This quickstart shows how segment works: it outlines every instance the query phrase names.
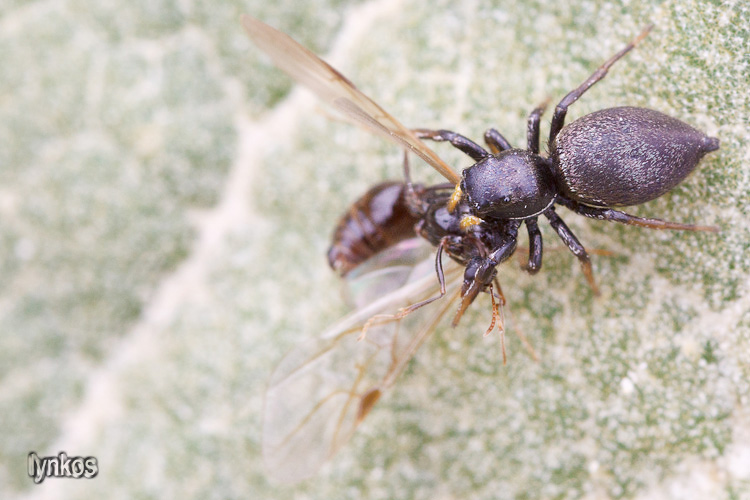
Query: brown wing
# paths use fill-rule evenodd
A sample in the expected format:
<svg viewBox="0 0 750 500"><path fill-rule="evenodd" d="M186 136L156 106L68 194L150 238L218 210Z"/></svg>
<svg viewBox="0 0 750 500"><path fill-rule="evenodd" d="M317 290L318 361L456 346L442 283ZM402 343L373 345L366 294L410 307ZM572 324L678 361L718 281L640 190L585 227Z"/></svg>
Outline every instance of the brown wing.
<svg viewBox="0 0 750 500"><path fill-rule="evenodd" d="M320 58L285 34L248 15L242 15L241 20L246 31L255 44L272 59L275 64L297 81L310 89L320 98L330 104L350 118L373 132L385 137L416 154L454 184L459 182L460 176L407 128L354 86L347 78Z"/></svg>
<svg viewBox="0 0 750 500"><path fill-rule="evenodd" d="M458 296L462 268L453 262L446 262L447 296L433 304L420 308L401 318L387 317L401 308L438 294L438 285L434 270L434 263L431 257L415 267L407 268L400 261L392 273L383 268L373 271L374 275L366 279L369 285L384 291L384 287L392 288L389 293L338 322L319 336L299 345L284 358L272 375L266 395L263 419L263 456L267 471L277 479L287 482L296 482L312 475L349 440L355 430L384 392L391 387L415 352L430 335L441 318ZM358 340L365 324L376 315L381 315L369 325L364 339Z"/></svg>

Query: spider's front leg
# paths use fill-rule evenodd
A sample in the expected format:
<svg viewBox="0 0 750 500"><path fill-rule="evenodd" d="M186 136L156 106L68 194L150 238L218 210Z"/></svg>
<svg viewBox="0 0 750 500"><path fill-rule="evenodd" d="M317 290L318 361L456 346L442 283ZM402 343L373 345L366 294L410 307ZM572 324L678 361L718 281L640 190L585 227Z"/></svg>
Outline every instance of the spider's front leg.
<svg viewBox="0 0 750 500"><path fill-rule="evenodd" d="M485 158L491 154L475 142L460 134L447 130L414 129L413 131L418 138L432 140L438 142L449 142L456 148L460 150L469 156L477 162Z"/></svg>

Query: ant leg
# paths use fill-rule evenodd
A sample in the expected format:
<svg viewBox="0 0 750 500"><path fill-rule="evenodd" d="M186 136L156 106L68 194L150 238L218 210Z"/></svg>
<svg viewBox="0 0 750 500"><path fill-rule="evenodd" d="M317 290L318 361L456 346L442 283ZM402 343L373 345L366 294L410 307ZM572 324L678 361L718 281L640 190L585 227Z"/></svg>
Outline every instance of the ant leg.
<svg viewBox="0 0 750 500"><path fill-rule="evenodd" d="M643 39L647 36L654 25L650 25L644 29L641 33L624 48L613 56L603 64L577 88L566 95L557 105L552 119L548 144L550 148L557 135L563 126L568 107L581 97L586 91L596 83L605 77L610 67L638 44Z"/></svg>
<svg viewBox="0 0 750 500"><path fill-rule="evenodd" d="M587 253L585 249L576 237L559 216L555 212L554 207L549 207L544 213L553 228L570 250L579 260L586 279L595 295L599 295L599 291L594 279L591 263Z"/></svg>
<svg viewBox="0 0 750 500"><path fill-rule="evenodd" d="M530 113L527 124L527 146L530 151L535 154L539 154L540 147L539 143L540 137L540 118L546 109L550 99L547 99Z"/></svg>
<svg viewBox="0 0 750 500"><path fill-rule="evenodd" d="M410 174L409 159L407 150L404 150L403 168L404 180L405 178L405 183L410 186L412 185Z"/></svg>
<svg viewBox="0 0 750 500"><path fill-rule="evenodd" d="M421 307L441 298L446 294L446 288L443 268L442 263L442 253L446 243L450 236L444 236L438 245L436 255L435 268L440 288L439 295L411 305L401 310L398 317L402 317Z"/></svg>
<svg viewBox="0 0 750 500"><path fill-rule="evenodd" d="M492 309L492 317L490 325L483 335L486 337L491 333L495 326L495 324L499 322L498 328L500 333L503 361L504 367L507 363L507 357L505 345L505 339L504 318L503 314L498 306L498 304L495 300L495 296L492 283L489 283L489 291L491 299ZM497 281L493 279L493 281Z"/></svg>
<svg viewBox="0 0 750 500"><path fill-rule="evenodd" d="M466 137L455 132L444 130L414 129L413 131L418 138L432 140L438 142L450 142L452 145L466 154L476 161L480 161L490 155L485 149Z"/></svg>
<svg viewBox="0 0 750 500"><path fill-rule="evenodd" d="M587 206L565 199L555 200L578 214L591 218L616 222L628 225L632 225L654 229L662 229L696 231L718 232L720 228L713 226L708 226L678 223L659 219L638 217L619 211L609 208Z"/></svg>
<svg viewBox="0 0 750 500"><path fill-rule="evenodd" d="M419 184L415 184L411 181L409 162L408 151L404 150L403 170L405 182L404 200L407 208L412 215L420 218L424 216L432 199L438 197L442 199L446 197L445 191L454 189L454 185L449 183L439 184L428 187Z"/></svg>
<svg viewBox="0 0 750 500"><path fill-rule="evenodd" d="M448 190L453 190L455 186L449 183L444 183L426 187L420 184L415 184L411 181L408 151L404 150L403 170L405 182L405 199L407 207L412 214L421 218L426 213L427 207L433 198L438 197L443 199L446 195L444 193Z"/></svg>
<svg viewBox="0 0 750 500"><path fill-rule="evenodd" d="M484 137L485 141L494 155L502 151L507 150L512 148L509 142L494 128L490 128L485 132Z"/></svg>
<svg viewBox="0 0 750 500"><path fill-rule="evenodd" d="M498 328L500 332L504 332L504 323L500 309L503 304L496 300L496 296L493 289L493 282L488 285L491 300L492 310L492 316L490 325L485 332L483 336L488 336L492 331L497 323L499 323Z"/></svg>
<svg viewBox="0 0 750 500"><path fill-rule="evenodd" d="M494 285L497 290L497 292L495 295L499 302L500 306L504 306L508 303L507 302L497 277L496 276L493 280Z"/></svg>
<svg viewBox="0 0 750 500"><path fill-rule="evenodd" d="M517 322L514 326L514 330L527 351L534 361L539 362L540 358ZM496 277L493 281L499 293L500 305L503 306L507 304L499 283ZM501 311L504 325L505 309L501 307ZM511 318L513 317L510 308L508 308L508 313ZM503 327L500 331L504 331Z"/></svg>
<svg viewBox="0 0 750 500"><path fill-rule="evenodd" d="M529 244L529 256L528 261L524 269L531 274L536 274L541 269L543 249L542 236L537 223L537 217L526 219L524 222L528 230Z"/></svg>
<svg viewBox="0 0 750 500"><path fill-rule="evenodd" d="M411 179L410 174L408 151L404 150L404 154L403 167L405 183L405 200L407 207L412 214L418 216L423 216L425 212L421 198L417 193Z"/></svg>

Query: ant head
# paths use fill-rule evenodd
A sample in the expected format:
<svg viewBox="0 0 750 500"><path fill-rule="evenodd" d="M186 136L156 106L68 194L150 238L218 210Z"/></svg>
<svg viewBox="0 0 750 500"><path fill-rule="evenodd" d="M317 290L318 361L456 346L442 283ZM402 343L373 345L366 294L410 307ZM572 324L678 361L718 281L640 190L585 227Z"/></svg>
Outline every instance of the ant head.
<svg viewBox="0 0 750 500"><path fill-rule="evenodd" d="M466 266L461 292L461 303L457 312L453 320L453 326L457 325L462 315L479 293L491 285L496 273L497 262L490 258L477 256L470 259Z"/></svg>
<svg viewBox="0 0 750 500"><path fill-rule="evenodd" d="M467 263L464 274L464 279L462 289L462 296L466 295L470 287L476 286L479 292L491 283L496 274L496 270L497 262L487 257L483 257L475 256Z"/></svg>

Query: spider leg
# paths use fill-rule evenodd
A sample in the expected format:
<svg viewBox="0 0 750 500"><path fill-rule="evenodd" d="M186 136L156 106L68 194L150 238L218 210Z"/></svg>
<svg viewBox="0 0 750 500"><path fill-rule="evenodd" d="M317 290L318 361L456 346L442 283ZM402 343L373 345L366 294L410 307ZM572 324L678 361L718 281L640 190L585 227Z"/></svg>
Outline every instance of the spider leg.
<svg viewBox="0 0 750 500"><path fill-rule="evenodd" d="M490 128L485 132L484 137L485 141L494 155L502 151L507 150L512 148L509 142L494 128Z"/></svg>
<svg viewBox="0 0 750 500"><path fill-rule="evenodd" d="M487 151L475 142L460 134L447 130L414 129L413 131L418 138L432 140L438 142L450 142L452 145L466 154L476 161L480 161L490 155Z"/></svg>
<svg viewBox="0 0 750 500"><path fill-rule="evenodd" d="M524 220L528 233L529 241L529 254L528 261L524 269L531 274L536 274L541 269L542 263L543 247L542 236L537 223L537 217L535 217Z"/></svg>
<svg viewBox="0 0 750 500"><path fill-rule="evenodd" d="M527 146L530 151L535 154L539 154L540 147L539 143L540 139L540 119L548 104L549 100L548 99L534 109L530 114L528 118L527 129Z"/></svg>
<svg viewBox="0 0 750 500"><path fill-rule="evenodd" d="M586 217L602 220L606 220L624 224L656 229L718 232L719 228L712 226L708 226L679 223L652 218L644 218L632 215L616 210L609 208L588 206L559 197L556 201L573 211Z"/></svg>
<svg viewBox="0 0 750 500"><path fill-rule="evenodd" d="M648 26L639 35L620 51L613 56L603 64L578 87L566 95L559 103L556 107L552 118L548 145L550 149L553 142L557 135L563 127L568 107L577 100L590 88L605 77L610 67L631 50L644 38L648 35L653 26Z"/></svg>
<svg viewBox="0 0 750 500"><path fill-rule="evenodd" d="M555 211L553 206L544 211L544 213L553 228L573 254L578 258L585 276L594 294L599 296L599 290L594 279L591 263L587 253L584 247Z"/></svg>

